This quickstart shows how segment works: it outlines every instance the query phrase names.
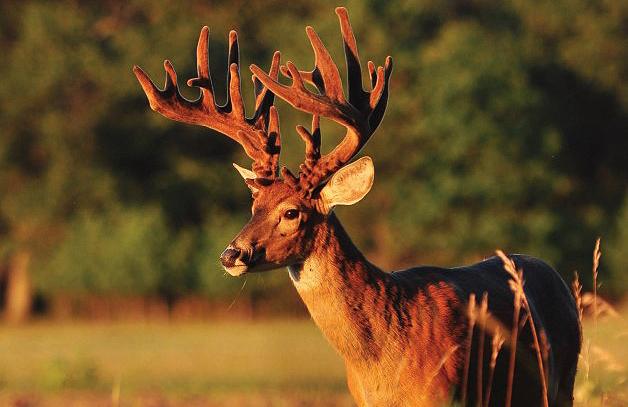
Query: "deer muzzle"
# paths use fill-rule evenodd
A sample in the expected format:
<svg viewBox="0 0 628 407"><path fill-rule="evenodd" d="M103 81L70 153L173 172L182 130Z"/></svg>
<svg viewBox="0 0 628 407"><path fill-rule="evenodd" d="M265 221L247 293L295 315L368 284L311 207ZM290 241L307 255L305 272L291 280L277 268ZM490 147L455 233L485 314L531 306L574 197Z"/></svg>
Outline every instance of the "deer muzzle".
<svg viewBox="0 0 628 407"><path fill-rule="evenodd" d="M232 246L228 246L223 252L220 257L221 262L226 271L230 274L234 276L238 276L243 274L247 271L248 267L244 260L244 257L248 257L243 250L236 248Z"/></svg>
<svg viewBox="0 0 628 407"><path fill-rule="evenodd" d="M263 265L265 252L263 248L253 249L255 248L244 249L238 248L233 243L224 250L220 257L222 265L228 273L234 276L238 276L250 271L263 271L258 269L260 265ZM262 267L262 269L268 269L263 267Z"/></svg>

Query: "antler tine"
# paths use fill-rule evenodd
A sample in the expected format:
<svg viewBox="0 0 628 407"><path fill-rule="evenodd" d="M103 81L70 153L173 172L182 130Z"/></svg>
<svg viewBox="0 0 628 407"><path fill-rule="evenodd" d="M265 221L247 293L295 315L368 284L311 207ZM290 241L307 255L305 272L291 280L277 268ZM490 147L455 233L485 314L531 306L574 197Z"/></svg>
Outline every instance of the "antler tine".
<svg viewBox="0 0 628 407"><path fill-rule="evenodd" d="M325 89L324 83L323 82L319 72L316 68L311 71L304 71L298 70L303 80L308 83L313 85L317 88L320 93L324 93ZM280 66L280 71L285 77L292 78L289 69L284 65Z"/></svg>
<svg viewBox="0 0 628 407"><path fill-rule="evenodd" d="M264 178L276 178L279 174L279 160L281 141L279 129L279 121L277 112L275 106L270 106L267 130L265 135L261 130L257 133L259 137L265 140L265 151L269 157L268 161L260 162L254 162L252 168L255 173Z"/></svg>
<svg viewBox="0 0 628 407"><path fill-rule="evenodd" d="M311 132L301 125L297 126L297 130L300 135L306 144L305 157L305 163L301 165L301 171L311 171L311 169L320 158L321 137L320 128L320 121L319 116L314 115L312 119Z"/></svg>
<svg viewBox="0 0 628 407"><path fill-rule="evenodd" d="M252 75L252 79L254 86L254 90L256 98L255 101L255 113L253 117L249 119L250 123L255 124L260 128L265 128L268 123L269 118L268 116L270 111L269 108L273 105L275 95L266 88L260 80L254 75ZM280 54L278 51L274 53L269 74L272 77L277 78L279 69L280 59Z"/></svg>
<svg viewBox="0 0 628 407"><path fill-rule="evenodd" d="M381 121L387 104L389 79L392 71L392 57L387 57L385 67L376 68L371 61L368 65L372 87L372 91L365 91L362 86L362 76L355 38L350 25L346 8L338 7L335 11L339 18L345 53L348 77L348 102L345 98L338 69L317 34L311 27L307 27L306 31L315 54L315 68L311 71L300 71L289 61L280 71L293 80L290 86L283 85L267 75L255 65L251 65L251 70L269 90L285 100L296 108L317 116L327 117L344 126L347 130L345 137L330 153L314 161L307 158L299 177L301 186L310 191L354 157L368 140ZM302 126L296 129L306 142L306 151L311 151L311 136ZM304 82L313 83L320 93L316 94L307 89Z"/></svg>
<svg viewBox="0 0 628 407"><path fill-rule="evenodd" d="M312 117L311 132L301 125L297 126L297 131L304 141L306 146L305 151L305 162L300 165L300 188L307 197L311 196L312 189L317 186L312 183L313 178L315 178L316 172L318 167L316 165L321 156L320 151L321 143L320 120L319 116L315 115Z"/></svg>
<svg viewBox="0 0 628 407"><path fill-rule="evenodd" d="M374 130L378 127L382 120L386 109L389 95L389 88L390 78L393 67L393 62L392 57L388 56L385 62L385 68L379 67L376 75L372 75L373 87L370 96L370 105L373 110L369 120L370 127Z"/></svg>
<svg viewBox="0 0 628 407"><path fill-rule="evenodd" d="M198 77L190 79L187 82L188 86L193 86L201 88L201 98L205 99L207 104L215 104L213 92L213 85L211 77L211 73L209 67L209 28L205 25L200 32L197 48L197 73Z"/></svg>
<svg viewBox="0 0 628 407"><path fill-rule="evenodd" d="M362 72L358 54L356 40L349 22L347 10L343 7L337 7L335 11L339 18L343 39L347 72L347 82L348 86L349 102L353 105L360 108L359 104L365 100L368 93L363 90L362 83Z"/></svg>
<svg viewBox="0 0 628 407"><path fill-rule="evenodd" d="M134 67L134 71L149 101L151 108L166 117L178 121L205 126L224 134L238 142L244 149L247 155L254 160L253 169L259 177L274 178L278 176L278 164L280 149L279 122L276 112L272 106L275 96L265 87L256 89L255 114L248 120L245 116L245 110L240 87L239 56L237 34L234 30L229 33L229 50L227 79L228 91L227 100L224 106L216 106L209 66L209 28L204 26L200 33L197 49L197 69L198 77L189 80L187 85L201 88L201 96L195 101L186 100L179 92L176 73L170 62L165 60L166 82L163 90L158 89L149 77L138 66ZM269 77L276 80L279 69L280 56L278 52L273 57Z"/></svg>
<svg viewBox="0 0 628 407"><path fill-rule="evenodd" d="M239 45L236 31L232 30L229 33L228 59L227 82L229 90L227 94L227 99L225 104L223 107L225 111L236 111L236 115L239 117L244 118L244 109L241 97L239 63Z"/></svg>

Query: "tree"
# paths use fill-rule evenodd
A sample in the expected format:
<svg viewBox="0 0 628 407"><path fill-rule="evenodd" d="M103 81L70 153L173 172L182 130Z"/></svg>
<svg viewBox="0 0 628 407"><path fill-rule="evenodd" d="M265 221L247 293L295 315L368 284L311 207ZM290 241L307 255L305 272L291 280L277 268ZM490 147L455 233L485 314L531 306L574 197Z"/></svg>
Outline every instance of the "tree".
<svg viewBox="0 0 628 407"><path fill-rule="evenodd" d="M194 46L202 25L210 25L211 64L218 96L225 93L227 32L234 27L240 35L244 68L251 62L267 67L274 49L281 49L283 58L306 68L313 63L303 26L314 25L336 61L343 58L332 2L279 1L241 2L163 1L157 6L144 1L92 3L27 1L0 3L0 44L4 57L0 62L0 125L0 269L9 270L23 252L30 260L28 280L43 295L61 291L157 293L171 300L192 290L214 296L239 291L243 283L223 277L216 258L247 217L249 193L230 167L230 162L249 163L231 141L210 131L173 122L151 113L130 68L140 63L154 79L163 74L162 60L172 60L181 79L195 76ZM362 56L380 62L389 53L395 60L389 107L380 129L363 151L374 158L378 176L372 193L362 205L339 214L356 240L377 261L392 268L419 263L458 265L493 253L495 248L529 253L550 261L567 277L589 264L591 244L598 235L609 237L609 264L602 263L601 274L618 293L627 288L621 277L621 252L627 244L623 231L628 174L624 151L628 150L628 92L625 21L628 15L626 2L536 1L520 0L505 4L481 1L447 2L428 0L418 2L370 0L347 3ZM310 120L279 101L285 163L294 170L302 158L303 144L292 128ZM323 149L334 144L341 132L334 124L323 123ZM265 277L271 287L289 282L277 274ZM252 102L252 86L242 81L247 104ZM252 282L245 293L265 288ZM182 86L189 99L198 94Z"/></svg>

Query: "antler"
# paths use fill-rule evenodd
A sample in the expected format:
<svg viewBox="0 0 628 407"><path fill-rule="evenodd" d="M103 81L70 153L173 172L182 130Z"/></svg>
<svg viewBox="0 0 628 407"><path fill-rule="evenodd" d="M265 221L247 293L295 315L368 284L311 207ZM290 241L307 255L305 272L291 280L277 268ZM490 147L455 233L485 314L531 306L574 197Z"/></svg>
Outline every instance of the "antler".
<svg viewBox="0 0 628 407"><path fill-rule="evenodd" d="M301 188L309 192L354 157L368 140L382 120L387 103L389 78L392 71L392 58L388 55L384 68L380 66L376 70L373 62L369 61L368 66L371 81L372 91L365 91L362 87L362 73L357 51L356 43L345 8L339 6L335 11L339 18L344 45L348 77L348 100L344 98L342 82L337 68L327 50L312 27L307 27L306 31L315 54L315 68L311 71L299 71L292 62L287 62L286 67L281 67L281 73L292 79L292 84L288 86L282 85L255 65L251 65L251 70L269 90L289 103L294 107L313 115L312 130L308 131L302 126L298 126L297 130L306 143L306 160L301 166L298 183ZM327 155L320 157L320 139L319 116L327 117L346 127L347 131L343 140ZM319 94L309 91L305 86L305 81L312 84L318 89Z"/></svg>
<svg viewBox="0 0 628 407"><path fill-rule="evenodd" d="M176 73L168 59L163 63L167 73L164 90L158 89L152 81L139 67L135 66L134 71L148 99L152 109L166 117L178 121L205 126L224 134L238 142L244 149L247 155L254 160L252 168L259 178L276 178L278 174L278 165L280 149L280 138L278 116L273 104L274 96L254 74L253 79L256 98L254 115L250 118L246 118L240 87L239 56L237 33L232 30L229 35L229 67L227 77L228 90L227 103L222 106L216 106L209 66L209 49L208 44L209 28L205 26L201 31L197 47L197 67L198 77L188 80L188 85L199 87L202 95L195 101L186 100L179 92ZM280 54L275 52L269 74L263 74L276 81L278 73Z"/></svg>

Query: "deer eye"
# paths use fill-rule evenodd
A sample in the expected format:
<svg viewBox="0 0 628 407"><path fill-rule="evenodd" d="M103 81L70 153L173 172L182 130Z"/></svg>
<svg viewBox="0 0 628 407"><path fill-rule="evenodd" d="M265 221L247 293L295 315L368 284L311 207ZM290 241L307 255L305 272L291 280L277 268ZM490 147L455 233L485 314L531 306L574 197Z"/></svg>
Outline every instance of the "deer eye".
<svg viewBox="0 0 628 407"><path fill-rule="evenodd" d="M284 213L284 217L289 220L291 220L296 219L299 215L299 211L296 209L289 209Z"/></svg>

